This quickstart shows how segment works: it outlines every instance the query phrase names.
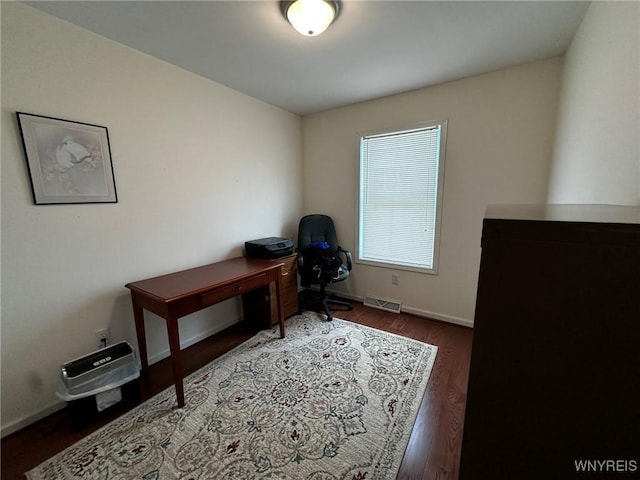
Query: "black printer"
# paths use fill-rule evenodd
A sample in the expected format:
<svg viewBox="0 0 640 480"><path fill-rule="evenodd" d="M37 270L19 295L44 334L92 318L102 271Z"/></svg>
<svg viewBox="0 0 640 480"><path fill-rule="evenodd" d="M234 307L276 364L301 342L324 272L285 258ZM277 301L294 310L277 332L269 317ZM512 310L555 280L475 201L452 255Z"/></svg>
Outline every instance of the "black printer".
<svg viewBox="0 0 640 480"><path fill-rule="evenodd" d="M250 257L266 259L274 259L284 257L293 254L293 240L279 237L268 237L245 242L245 248L247 257Z"/></svg>

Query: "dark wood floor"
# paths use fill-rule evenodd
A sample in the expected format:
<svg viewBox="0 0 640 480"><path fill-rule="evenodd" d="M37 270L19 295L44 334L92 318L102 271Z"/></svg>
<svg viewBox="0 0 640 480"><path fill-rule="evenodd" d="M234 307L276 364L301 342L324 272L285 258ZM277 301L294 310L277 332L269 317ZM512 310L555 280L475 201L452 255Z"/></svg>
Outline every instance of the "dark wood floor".
<svg viewBox="0 0 640 480"><path fill-rule="evenodd" d="M403 313L395 314L370 308L355 304L353 311L336 311L336 317L405 336L438 346L438 353L398 477L404 480L457 480L462 438L462 432L472 338L472 330ZM133 406L119 406L115 411L82 430L74 429L66 408L22 430L2 439L1 464L1 476L3 480L22 479L24 473L87 435ZM254 331L241 323L184 350L183 361L187 372L194 371L253 335ZM140 383L141 402L172 384L170 365L166 359L151 366L149 373Z"/></svg>

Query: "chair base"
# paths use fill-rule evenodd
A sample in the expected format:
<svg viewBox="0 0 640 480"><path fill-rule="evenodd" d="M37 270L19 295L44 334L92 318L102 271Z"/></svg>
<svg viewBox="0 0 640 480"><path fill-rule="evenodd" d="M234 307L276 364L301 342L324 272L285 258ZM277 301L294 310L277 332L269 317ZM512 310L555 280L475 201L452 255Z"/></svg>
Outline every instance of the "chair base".
<svg viewBox="0 0 640 480"><path fill-rule="evenodd" d="M326 316L328 321L333 320L333 316L329 306L340 308L342 310L352 310L353 306L350 302L334 298L334 296L326 293L325 289L322 286L320 292L308 289L299 292L299 306L300 310L306 309L316 311L321 310Z"/></svg>

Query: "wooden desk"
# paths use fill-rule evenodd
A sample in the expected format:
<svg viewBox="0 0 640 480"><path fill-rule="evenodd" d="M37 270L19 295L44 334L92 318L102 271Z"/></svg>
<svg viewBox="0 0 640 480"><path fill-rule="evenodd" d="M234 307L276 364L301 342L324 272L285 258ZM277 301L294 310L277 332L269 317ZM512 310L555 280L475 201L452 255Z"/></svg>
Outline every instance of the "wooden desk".
<svg viewBox="0 0 640 480"><path fill-rule="evenodd" d="M275 298L281 338L285 337L284 316L282 304L281 270L282 263L252 258L241 257L126 284L131 291L132 301L142 369L143 374L148 370L148 361L143 309L153 312L166 320L175 388L179 407L184 407L183 371L180 350L178 319L217 303L273 283L275 287Z"/></svg>

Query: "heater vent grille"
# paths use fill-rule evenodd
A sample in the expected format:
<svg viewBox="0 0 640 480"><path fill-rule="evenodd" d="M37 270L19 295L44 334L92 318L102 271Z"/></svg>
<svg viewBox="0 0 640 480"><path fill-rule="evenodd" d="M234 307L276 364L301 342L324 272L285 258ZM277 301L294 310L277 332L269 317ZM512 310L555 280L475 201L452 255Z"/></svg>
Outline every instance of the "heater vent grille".
<svg viewBox="0 0 640 480"><path fill-rule="evenodd" d="M385 299L378 298L374 296L368 295L364 297L363 304L367 306L391 312L396 313L400 313L401 309L401 302L393 300Z"/></svg>

